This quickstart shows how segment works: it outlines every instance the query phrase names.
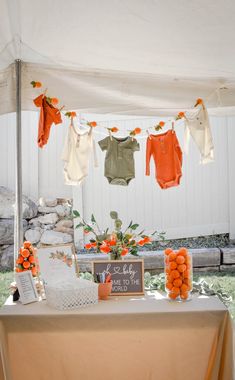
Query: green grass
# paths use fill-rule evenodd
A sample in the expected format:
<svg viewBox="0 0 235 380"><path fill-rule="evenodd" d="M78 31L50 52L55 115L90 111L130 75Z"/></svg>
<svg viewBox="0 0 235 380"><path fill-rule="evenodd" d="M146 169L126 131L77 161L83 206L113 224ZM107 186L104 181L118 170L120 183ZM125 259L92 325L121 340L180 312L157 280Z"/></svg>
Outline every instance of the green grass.
<svg viewBox="0 0 235 380"><path fill-rule="evenodd" d="M11 282L13 282L13 272L0 272L0 306L2 306L8 297L10 293L9 287L10 287Z"/></svg>
<svg viewBox="0 0 235 380"><path fill-rule="evenodd" d="M229 309L234 320L235 318L235 273L210 273L206 274L198 273L194 273L194 281L198 281L199 278L203 278L208 283L213 285L215 289L222 287L224 292L229 294L233 298L233 302L230 304ZM10 293L9 288L10 284L13 280L13 272L0 272L0 306L2 306Z"/></svg>

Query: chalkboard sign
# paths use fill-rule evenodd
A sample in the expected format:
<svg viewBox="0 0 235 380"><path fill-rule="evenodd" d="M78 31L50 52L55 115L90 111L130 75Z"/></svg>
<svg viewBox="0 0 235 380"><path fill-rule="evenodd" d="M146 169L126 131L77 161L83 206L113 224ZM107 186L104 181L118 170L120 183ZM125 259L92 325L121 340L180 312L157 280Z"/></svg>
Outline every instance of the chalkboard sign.
<svg viewBox="0 0 235 380"><path fill-rule="evenodd" d="M111 260L107 261L93 261L93 274L99 274L103 273L107 274L110 273L113 282L111 295L144 295L144 265L143 260L126 260L124 261Z"/></svg>

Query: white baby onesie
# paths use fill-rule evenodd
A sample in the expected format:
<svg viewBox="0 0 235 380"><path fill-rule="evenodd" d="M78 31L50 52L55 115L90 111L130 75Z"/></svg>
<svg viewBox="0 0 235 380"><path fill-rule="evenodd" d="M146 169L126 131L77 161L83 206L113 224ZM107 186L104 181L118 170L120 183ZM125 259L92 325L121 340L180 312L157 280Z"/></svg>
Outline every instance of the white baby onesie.
<svg viewBox="0 0 235 380"><path fill-rule="evenodd" d="M205 164L214 160L214 149L211 129L208 114L205 106L203 104L189 111L185 111L185 149L186 153L188 150L190 135L191 135L199 150L201 155L201 163Z"/></svg>
<svg viewBox="0 0 235 380"><path fill-rule="evenodd" d="M89 156L93 147L94 157L94 163L97 167L97 163L95 151L95 146L92 134L92 127L90 127L89 131L82 131L75 127L72 118L68 131L62 155L62 159L64 162L64 172L65 184L70 185L79 185L88 174L88 170Z"/></svg>

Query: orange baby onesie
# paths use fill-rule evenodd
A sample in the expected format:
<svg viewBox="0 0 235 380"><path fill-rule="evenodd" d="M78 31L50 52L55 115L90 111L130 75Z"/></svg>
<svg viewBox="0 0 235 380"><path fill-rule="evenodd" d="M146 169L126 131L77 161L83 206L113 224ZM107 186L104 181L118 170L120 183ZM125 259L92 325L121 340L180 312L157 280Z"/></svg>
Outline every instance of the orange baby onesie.
<svg viewBox="0 0 235 380"><path fill-rule="evenodd" d="M156 178L158 183L162 189L166 189L180 184L180 179L182 175L182 152L176 135L174 131L170 130L166 132L161 134L155 135L150 135L147 140L146 149L146 175L150 175L150 159L153 154L155 165L155 172Z"/></svg>
<svg viewBox="0 0 235 380"><path fill-rule="evenodd" d="M40 111L39 123L38 128L38 145L41 149L44 145L46 145L49 137L50 131L51 126L53 123L58 124L62 123L61 115L59 109L56 108L48 103L45 96L43 94L34 99L34 103L36 106L41 108Z"/></svg>

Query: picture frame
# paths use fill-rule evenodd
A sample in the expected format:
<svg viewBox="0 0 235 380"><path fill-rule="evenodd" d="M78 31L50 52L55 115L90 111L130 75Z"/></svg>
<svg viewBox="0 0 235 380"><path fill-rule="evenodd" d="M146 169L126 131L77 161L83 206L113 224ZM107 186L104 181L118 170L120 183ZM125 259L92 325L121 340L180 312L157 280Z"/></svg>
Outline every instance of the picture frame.
<svg viewBox="0 0 235 380"><path fill-rule="evenodd" d="M144 295L144 261L140 259L138 260L108 260L92 261L92 275L99 273L111 274L111 279L113 283L112 290L110 295L114 296L119 295L128 295L126 296L135 295Z"/></svg>
<svg viewBox="0 0 235 380"><path fill-rule="evenodd" d="M19 293L20 297L20 302L25 305L33 302L37 302L39 299L35 283L32 274L30 270L28 270L23 272L17 273L15 273L15 279Z"/></svg>
<svg viewBox="0 0 235 380"><path fill-rule="evenodd" d="M46 283L50 282L52 278L53 281L65 279L77 278L79 275L79 268L74 245L72 244L60 244L56 245L41 245L37 250L37 255L39 263L40 271L40 276L42 280Z"/></svg>

